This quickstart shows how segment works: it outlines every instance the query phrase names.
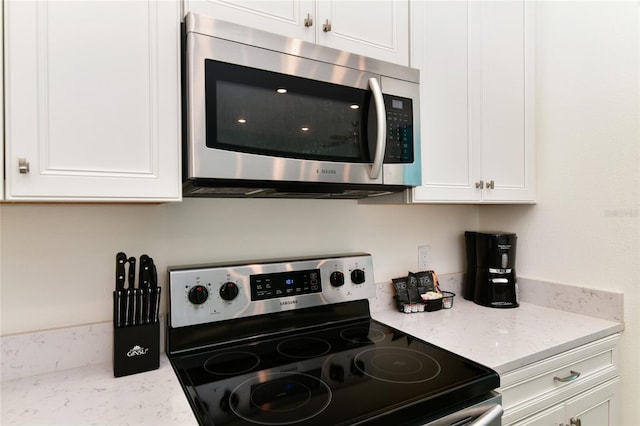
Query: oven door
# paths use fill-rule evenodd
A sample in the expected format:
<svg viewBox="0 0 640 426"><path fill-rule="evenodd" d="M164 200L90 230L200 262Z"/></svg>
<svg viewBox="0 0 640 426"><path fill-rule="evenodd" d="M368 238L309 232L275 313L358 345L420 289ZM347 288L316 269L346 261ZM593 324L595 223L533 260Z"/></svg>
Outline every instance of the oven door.
<svg viewBox="0 0 640 426"><path fill-rule="evenodd" d="M492 392L490 397L464 407L452 413L433 421L426 423L421 423L425 426L502 426L502 419L503 409L501 405L501 395L494 392Z"/></svg>
<svg viewBox="0 0 640 426"><path fill-rule="evenodd" d="M420 185L419 151L413 123L417 116L417 84L264 48L231 41L190 31L187 36L187 179L228 179L365 184Z"/></svg>

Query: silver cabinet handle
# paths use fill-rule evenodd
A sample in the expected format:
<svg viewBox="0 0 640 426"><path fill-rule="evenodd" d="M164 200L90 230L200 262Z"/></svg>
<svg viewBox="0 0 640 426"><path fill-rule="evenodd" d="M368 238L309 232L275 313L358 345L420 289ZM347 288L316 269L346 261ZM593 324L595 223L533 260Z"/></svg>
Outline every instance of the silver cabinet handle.
<svg viewBox="0 0 640 426"><path fill-rule="evenodd" d="M581 420L578 418L571 418L570 421L570 425L573 426L581 426Z"/></svg>
<svg viewBox="0 0 640 426"><path fill-rule="evenodd" d="M386 112L382 92L378 81L374 76L368 80L373 97L376 112L377 128L376 146L371 170L369 175L371 179L377 179L380 174L386 148L386 135L387 131L386 126Z"/></svg>
<svg viewBox="0 0 640 426"><path fill-rule="evenodd" d="M493 180L492 180L488 182L487 181L486 188L489 189L494 189L494 187L495 185Z"/></svg>
<svg viewBox="0 0 640 426"><path fill-rule="evenodd" d="M480 180L480 181L475 183L475 188L478 189L483 189L484 187L484 181Z"/></svg>
<svg viewBox="0 0 640 426"><path fill-rule="evenodd" d="M29 163L26 158L20 158L18 159L19 167L19 172L20 174L24 174L29 173L30 170Z"/></svg>
<svg viewBox="0 0 640 426"><path fill-rule="evenodd" d="M554 381L563 382L561 383L569 382L573 381L580 377L581 373L571 370L569 376L562 378L560 378L556 376L554 377Z"/></svg>
<svg viewBox="0 0 640 426"><path fill-rule="evenodd" d="M503 407L499 404L497 404L477 418L476 420L469 424L469 426L488 426L494 423L496 419L498 419L502 416L503 412Z"/></svg>
<svg viewBox="0 0 640 426"><path fill-rule="evenodd" d="M310 14L307 14L307 16L304 20L304 26L307 27L311 27L313 24L313 19Z"/></svg>
<svg viewBox="0 0 640 426"><path fill-rule="evenodd" d="M323 25L323 31L326 32L330 32L332 30L330 21L327 18L325 22Z"/></svg>

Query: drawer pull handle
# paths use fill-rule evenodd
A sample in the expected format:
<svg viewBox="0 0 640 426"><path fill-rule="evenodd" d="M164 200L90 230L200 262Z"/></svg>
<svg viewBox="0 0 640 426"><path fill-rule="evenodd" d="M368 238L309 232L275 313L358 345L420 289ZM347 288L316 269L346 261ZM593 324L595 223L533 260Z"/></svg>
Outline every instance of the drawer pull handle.
<svg viewBox="0 0 640 426"><path fill-rule="evenodd" d="M572 373L568 376L563 378L560 378L556 376L554 378L555 381L562 382L562 383L569 382L573 381L580 377L580 373L572 370L569 372Z"/></svg>
<svg viewBox="0 0 640 426"><path fill-rule="evenodd" d="M581 420L578 418L571 418L570 421L570 425L573 426L581 426Z"/></svg>

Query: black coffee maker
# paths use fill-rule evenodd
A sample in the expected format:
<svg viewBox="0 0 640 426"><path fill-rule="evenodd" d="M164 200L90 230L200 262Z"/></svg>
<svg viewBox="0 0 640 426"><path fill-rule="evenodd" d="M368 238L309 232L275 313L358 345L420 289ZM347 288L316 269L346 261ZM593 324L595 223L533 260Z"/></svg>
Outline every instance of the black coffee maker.
<svg viewBox="0 0 640 426"><path fill-rule="evenodd" d="M515 262L517 235L513 233L499 232L481 232L465 231L465 244L467 260L467 271L463 297L468 300L472 300L479 305L498 308L513 308L519 306Z"/></svg>

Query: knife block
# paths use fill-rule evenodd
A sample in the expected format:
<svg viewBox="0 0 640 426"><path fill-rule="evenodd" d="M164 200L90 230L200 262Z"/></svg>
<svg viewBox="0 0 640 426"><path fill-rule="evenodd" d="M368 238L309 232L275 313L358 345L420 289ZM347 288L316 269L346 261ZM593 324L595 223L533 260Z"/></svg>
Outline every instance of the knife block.
<svg viewBox="0 0 640 426"><path fill-rule="evenodd" d="M160 343L160 322L155 323L122 327L114 327L113 366L115 377L119 377L142 372L159 369Z"/></svg>

